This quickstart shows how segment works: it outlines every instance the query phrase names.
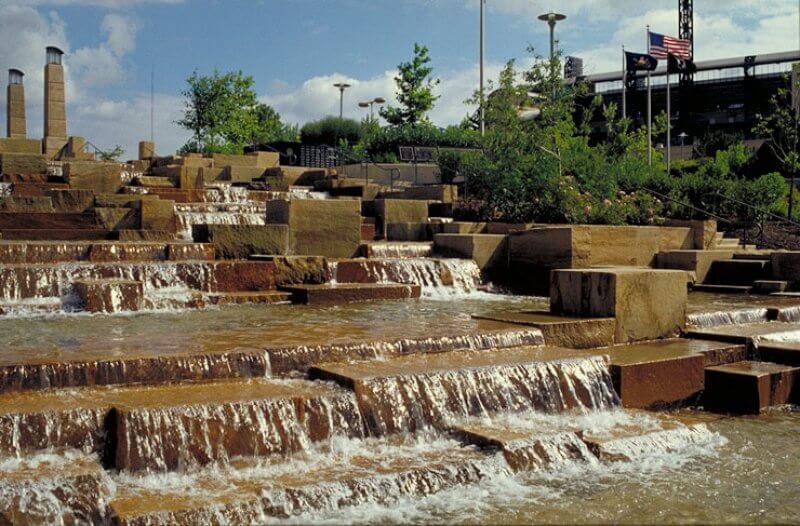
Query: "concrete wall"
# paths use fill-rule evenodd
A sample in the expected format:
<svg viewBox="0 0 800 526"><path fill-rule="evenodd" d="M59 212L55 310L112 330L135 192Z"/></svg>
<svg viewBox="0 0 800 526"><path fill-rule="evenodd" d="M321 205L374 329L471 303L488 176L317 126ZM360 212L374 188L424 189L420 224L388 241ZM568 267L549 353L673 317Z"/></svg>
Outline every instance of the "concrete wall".
<svg viewBox="0 0 800 526"><path fill-rule="evenodd" d="M361 164L352 164L343 166L343 174L350 178L364 178L368 175L370 182L390 186L389 173L389 169L399 171L399 179L395 180L420 184L437 184L441 183L441 179L438 165L434 164L418 164L416 175L414 164L400 163L391 164L387 163L382 163L377 165L371 164L365 166Z"/></svg>

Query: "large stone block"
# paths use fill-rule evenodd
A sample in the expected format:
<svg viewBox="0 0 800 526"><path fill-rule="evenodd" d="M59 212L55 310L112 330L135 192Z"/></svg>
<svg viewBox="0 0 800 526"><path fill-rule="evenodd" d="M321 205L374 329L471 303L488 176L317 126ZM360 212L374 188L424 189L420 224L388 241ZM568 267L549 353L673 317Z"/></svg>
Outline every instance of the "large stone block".
<svg viewBox="0 0 800 526"><path fill-rule="evenodd" d="M223 180L232 182L233 183L252 183L253 180L262 178L264 174L265 168L245 166L227 166L224 171Z"/></svg>
<svg viewBox="0 0 800 526"><path fill-rule="evenodd" d="M487 233L487 224L482 222L467 222L456 221L449 223L444 223L442 226L443 233L450 234L476 234Z"/></svg>
<svg viewBox="0 0 800 526"><path fill-rule="evenodd" d="M147 160L152 159L155 155L155 143L148 141L140 141L138 147L138 160Z"/></svg>
<svg viewBox="0 0 800 526"><path fill-rule="evenodd" d="M267 223L274 224L286 224L289 228L289 255L315 255L333 258L348 258L357 255L361 241L361 204L359 200L295 200L289 201L276 200L266 202L267 211L266 215Z"/></svg>
<svg viewBox="0 0 800 526"><path fill-rule="evenodd" d="M0 212L44 213L50 213L54 212L53 203L49 197L35 196L10 196L8 197L0 198Z"/></svg>
<svg viewBox="0 0 800 526"><path fill-rule="evenodd" d="M445 233L434 235L434 251L446 257L454 257L474 260L480 269L485 273L489 275L499 276L507 270L508 246L507 235L479 234L449 234Z"/></svg>
<svg viewBox="0 0 800 526"><path fill-rule="evenodd" d="M390 223L423 223L427 222L428 216L428 207L426 202L416 200L394 199L377 199L375 202L375 216L377 219L377 230L385 236L387 232L386 226Z"/></svg>
<svg viewBox="0 0 800 526"><path fill-rule="evenodd" d="M138 209L120 208L95 208L95 213L101 228L114 231L121 230L134 230L138 228L141 222Z"/></svg>
<svg viewBox="0 0 800 526"><path fill-rule="evenodd" d="M277 224L267 225L196 225L193 229L194 242L213 243L216 248L217 255L222 259L247 259L250 255L259 254L284 255L288 253L289 243L289 225Z"/></svg>
<svg viewBox="0 0 800 526"><path fill-rule="evenodd" d="M712 410L739 413L749 413L756 414L768 407L800 402L800 368L765 362L749 362L745 361L707 368L705 372L705 382L704 405Z"/></svg>
<svg viewBox="0 0 800 526"><path fill-rule="evenodd" d="M177 229L177 219L174 207L174 201L164 200L143 200L138 202L138 206L140 213L140 230L157 230L175 233Z"/></svg>
<svg viewBox="0 0 800 526"><path fill-rule="evenodd" d="M0 172L6 175L21 175L46 174L48 167L46 157L40 154L3 153L0 156Z"/></svg>
<svg viewBox="0 0 800 526"><path fill-rule="evenodd" d="M693 274L693 281L697 283L703 283L713 262L717 260L732 259L734 250L693 250L675 250L667 252L659 252L657 259L657 267L663 269L684 270Z"/></svg>
<svg viewBox="0 0 800 526"><path fill-rule="evenodd" d="M458 187L455 185L429 185L425 186L417 186L406 188L403 192L403 198L407 199L439 201L443 203L452 203L458 200Z"/></svg>
<svg viewBox="0 0 800 526"><path fill-rule="evenodd" d="M247 154L247 157L256 157L256 166L260 168L272 168L280 166L280 154L276 152L269 152L260 151Z"/></svg>
<svg viewBox="0 0 800 526"><path fill-rule="evenodd" d="M71 188L90 190L97 194L104 193L117 193L123 186L121 165L118 163L112 163L85 161L72 161L64 163L63 170L64 177L68 180Z"/></svg>
<svg viewBox="0 0 800 526"><path fill-rule="evenodd" d="M91 190L73 189L49 189L44 192L52 201L53 207L56 212L65 213L81 213L89 211L94 205L94 194Z"/></svg>
<svg viewBox="0 0 800 526"><path fill-rule="evenodd" d="M521 232L510 232L509 253L512 284L518 291L545 294L550 271L554 269L607 267L614 266L635 266L644 267L654 265L658 252L694 248L693 231L688 228L585 225L572 225L568 226L537 227Z"/></svg>
<svg viewBox="0 0 800 526"><path fill-rule="evenodd" d="M0 154L9 153L31 154L38 155L42 155L42 142L36 139L14 138L0 138Z"/></svg>
<svg viewBox="0 0 800 526"><path fill-rule="evenodd" d="M616 343L623 343L674 336L684 328L687 299L686 275L683 271L622 268L588 270L556 270L551 273L551 309L552 313L590 317L615 317L617 326L615 336Z"/></svg>
<svg viewBox="0 0 800 526"><path fill-rule="evenodd" d="M98 313L109 313L127 311L137 311L142 309L144 301L144 292L143 283L139 281L123 280L81 280L74 283L73 288L86 311Z"/></svg>
<svg viewBox="0 0 800 526"><path fill-rule="evenodd" d="M429 230L429 225L425 223L388 223L386 226L386 239L390 241L406 241L410 242L427 241L430 239Z"/></svg>

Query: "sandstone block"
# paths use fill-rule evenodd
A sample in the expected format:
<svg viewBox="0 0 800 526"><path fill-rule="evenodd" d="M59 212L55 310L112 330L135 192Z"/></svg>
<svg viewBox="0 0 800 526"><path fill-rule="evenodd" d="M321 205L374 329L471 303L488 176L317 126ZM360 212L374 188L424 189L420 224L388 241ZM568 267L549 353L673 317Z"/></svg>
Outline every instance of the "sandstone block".
<svg viewBox="0 0 800 526"><path fill-rule="evenodd" d="M101 228L108 230L127 230L136 229L141 222L138 209L122 208L96 208L94 210Z"/></svg>
<svg viewBox="0 0 800 526"><path fill-rule="evenodd" d="M272 168L280 166L280 154L276 152L269 152L260 151L256 152L247 153L247 157L256 157L256 162L255 166L266 169L267 168Z"/></svg>
<svg viewBox="0 0 800 526"><path fill-rule="evenodd" d="M139 281L123 280L81 280L73 283L73 290L78 296L85 310L89 312L100 313L107 313L142 310L144 301L144 290L143 283Z"/></svg>
<svg viewBox="0 0 800 526"><path fill-rule="evenodd" d="M148 141L140 141L138 147L138 160L147 160L152 159L155 155L155 143Z"/></svg>
<svg viewBox="0 0 800 526"><path fill-rule="evenodd" d="M0 172L6 175L21 174L21 175L34 174L46 174L48 166L45 156L38 154L4 153L0 156Z"/></svg>
<svg viewBox="0 0 800 526"><path fill-rule="evenodd" d="M386 226L386 239L392 241L406 241L411 242L426 241L430 239L428 224L424 223L388 223Z"/></svg>
<svg viewBox="0 0 800 526"><path fill-rule="evenodd" d="M361 205L359 200L295 200L289 201L275 200L267 202L267 222L271 224L284 224L289 226L289 255L315 255L333 258L348 258L357 254L361 241Z"/></svg>
<svg viewBox="0 0 800 526"><path fill-rule="evenodd" d="M64 176L69 182L71 188L91 190L96 194L105 193L117 193L123 186L121 165L118 163L113 163L82 161L72 161L64 163L63 172Z"/></svg>
<svg viewBox="0 0 800 526"><path fill-rule="evenodd" d="M439 201L443 203L452 203L458 200L458 187L455 185L429 185L425 186L418 186L407 188L403 191L403 198L407 199Z"/></svg>
<svg viewBox="0 0 800 526"><path fill-rule="evenodd" d="M89 211L94 205L94 194L91 190L71 189L51 189L44 192L52 201L53 207L56 212L65 213L83 213Z"/></svg>
<svg viewBox="0 0 800 526"><path fill-rule="evenodd" d="M434 235L434 251L446 257L454 257L474 260L484 273L498 275L505 272L507 268L508 246L507 236L503 235L481 234L445 234Z"/></svg>
<svg viewBox="0 0 800 526"><path fill-rule="evenodd" d="M177 218L175 212L174 201L164 200L143 200L138 202L138 207L140 214L140 230L152 230L165 231L173 233L177 231Z"/></svg>
<svg viewBox="0 0 800 526"><path fill-rule="evenodd" d="M0 198L0 212L42 213L50 213L54 212L53 204L49 197L33 196L26 197L22 196L10 196L8 197Z"/></svg>
<svg viewBox="0 0 800 526"><path fill-rule="evenodd" d="M705 372L705 382L704 405L710 409L720 411L757 414L768 407L800 402L800 368L764 362L739 362L707 368Z"/></svg>
<svg viewBox="0 0 800 526"><path fill-rule="evenodd" d="M38 155L42 155L42 144L41 140L20 138L0 138L0 154L9 153L29 154Z"/></svg>
<svg viewBox="0 0 800 526"><path fill-rule="evenodd" d="M377 199L375 202L375 216L377 219L377 230L385 236L387 232L387 225L390 223L423 223L427 222L428 216L428 210L427 203L423 201L398 199Z"/></svg>
<svg viewBox="0 0 800 526"><path fill-rule="evenodd" d="M118 231L118 237L121 242L155 241L165 241L174 240L175 234L165 231L132 229L128 230L123 229Z"/></svg>
<svg viewBox="0 0 800 526"><path fill-rule="evenodd" d="M222 179L234 183L251 183L253 180L262 178L264 174L264 169L259 167L241 166L227 166Z"/></svg>
<svg viewBox="0 0 800 526"><path fill-rule="evenodd" d="M463 222L455 221L451 223L446 223L442 225L442 232L446 234L477 234L486 233L487 224L480 222Z"/></svg>
<svg viewBox="0 0 800 526"><path fill-rule="evenodd" d="M617 325L615 336L617 344L650 339L656 339L676 335L684 328L687 298L686 274L682 271L622 268L589 270L555 270L551 276L551 311L556 314L563 314L587 317L615 317Z"/></svg>
<svg viewBox="0 0 800 526"><path fill-rule="evenodd" d="M287 254L289 241L289 226L281 224L271 224L267 225L195 225L193 229L193 237L195 242L213 243L220 258L225 259L245 259L254 254L269 254L282 255Z"/></svg>
<svg viewBox="0 0 800 526"><path fill-rule="evenodd" d="M667 252L659 252L657 259L657 268L666 269L685 270L694 274L694 281L699 284L704 282L713 262L717 260L730 259L733 257L733 251L721 250L675 250Z"/></svg>

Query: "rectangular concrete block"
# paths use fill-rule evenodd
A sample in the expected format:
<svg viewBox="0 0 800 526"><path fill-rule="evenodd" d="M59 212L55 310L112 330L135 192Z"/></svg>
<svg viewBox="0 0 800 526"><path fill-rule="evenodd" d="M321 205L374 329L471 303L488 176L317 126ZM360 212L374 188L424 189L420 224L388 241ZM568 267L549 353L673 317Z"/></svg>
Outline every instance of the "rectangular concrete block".
<svg viewBox="0 0 800 526"><path fill-rule="evenodd" d="M224 171L223 180L233 183L250 183L254 180L263 177L265 169L257 167L243 166L227 166Z"/></svg>
<svg viewBox="0 0 800 526"><path fill-rule="evenodd" d="M0 138L0 154L9 153L42 155L42 141L37 139L13 138Z"/></svg>
<svg viewBox="0 0 800 526"><path fill-rule="evenodd" d="M256 162L255 166L261 168L272 168L280 166L280 154L276 152L268 152L260 151L258 152L247 153L247 157L256 157Z"/></svg>
<svg viewBox="0 0 800 526"><path fill-rule="evenodd" d="M687 299L686 277L684 272L671 270L635 269L618 268L614 269L576 270L557 270L552 272L550 289L551 311L555 314L562 314L586 317L615 317L617 322L615 337L617 343L623 343L674 336L684 329Z"/></svg>
<svg viewBox="0 0 800 526"><path fill-rule="evenodd" d="M469 259L474 260L480 269L484 272L491 275L499 275L505 272L507 268L508 248L508 238L504 235L480 234L452 234L444 233L434 235L434 251L442 256Z"/></svg>
<svg viewBox="0 0 800 526"><path fill-rule="evenodd" d="M152 230L167 231L175 234L177 228L177 218L175 212L175 201L163 200L143 200L138 202L140 214L140 230Z"/></svg>
<svg viewBox="0 0 800 526"><path fill-rule="evenodd" d="M193 230L194 242L211 243L215 246L217 255L222 259L246 259L255 254L287 255L289 247L289 226L282 224L271 224L267 225L196 225Z"/></svg>
<svg viewBox="0 0 800 526"><path fill-rule="evenodd" d="M294 200L290 201L274 200L266 202L266 219L268 224L286 224L289 228L289 255L315 255L333 258L347 258L355 256L358 252L361 241L361 200Z"/></svg>
<svg viewBox="0 0 800 526"><path fill-rule="evenodd" d="M386 225L386 239L390 241L407 241L411 242L426 241L430 239L429 232L429 225L425 223L390 223Z"/></svg>

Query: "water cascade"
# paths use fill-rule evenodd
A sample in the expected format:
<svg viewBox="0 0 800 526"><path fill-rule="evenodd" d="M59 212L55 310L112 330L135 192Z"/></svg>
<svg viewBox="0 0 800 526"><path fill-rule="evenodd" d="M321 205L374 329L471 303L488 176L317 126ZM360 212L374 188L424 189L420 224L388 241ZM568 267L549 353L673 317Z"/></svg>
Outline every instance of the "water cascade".
<svg viewBox="0 0 800 526"><path fill-rule="evenodd" d="M369 258L424 258L433 256L433 244L429 242L390 242L378 242L370 243L368 247Z"/></svg>
<svg viewBox="0 0 800 526"><path fill-rule="evenodd" d="M458 259L401 258L369 259L348 261L347 264L340 263L337 272L338 282L347 282L351 272L356 276L355 281L377 283L396 283L421 285L424 298L449 298L475 292L481 284L481 272L474 260Z"/></svg>
<svg viewBox="0 0 800 526"><path fill-rule="evenodd" d="M705 328L714 327L722 325L741 324L767 321L768 311L766 308L754 308L747 309L724 311L720 311L693 313L687 314L687 325L699 328Z"/></svg>
<svg viewBox="0 0 800 526"><path fill-rule="evenodd" d="M227 203L179 203L175 205L176 214L178 219L178 238L183 240L192 241L192 226L197 225L210 224L233 225L266 225L266 206L262 203Z"/></svg>

